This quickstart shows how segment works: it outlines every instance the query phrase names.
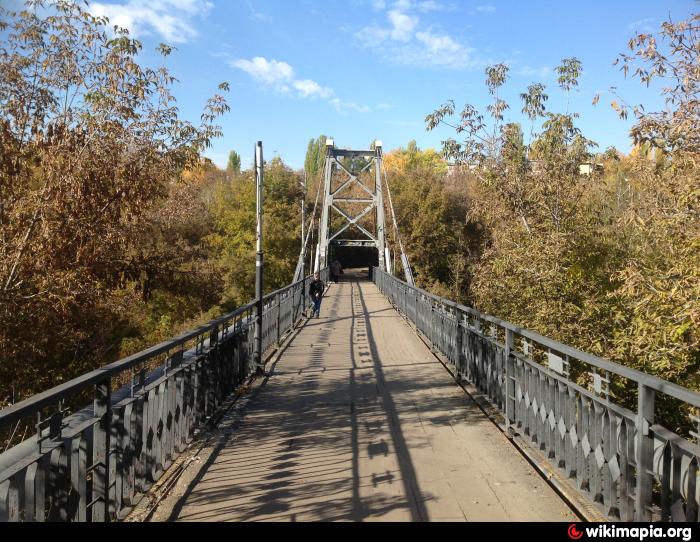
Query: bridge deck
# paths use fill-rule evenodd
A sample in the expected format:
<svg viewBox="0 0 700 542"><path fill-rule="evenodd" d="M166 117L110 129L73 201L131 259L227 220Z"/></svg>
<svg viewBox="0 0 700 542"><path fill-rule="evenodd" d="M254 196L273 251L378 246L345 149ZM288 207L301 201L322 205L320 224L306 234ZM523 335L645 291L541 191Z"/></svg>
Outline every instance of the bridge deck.
<svg viewBox="0 0 700 542"><path fill-rule="evenodd" d="M350 281L330 286L319 319L310 320L284 351L266 385L250 400L230 437L213 451L198 475L176 486L169 510L160 510L154 518L191 521L250 520L304 521L315 520L484 520L559 521L577 518L458 386L371 282Z"/></svg>

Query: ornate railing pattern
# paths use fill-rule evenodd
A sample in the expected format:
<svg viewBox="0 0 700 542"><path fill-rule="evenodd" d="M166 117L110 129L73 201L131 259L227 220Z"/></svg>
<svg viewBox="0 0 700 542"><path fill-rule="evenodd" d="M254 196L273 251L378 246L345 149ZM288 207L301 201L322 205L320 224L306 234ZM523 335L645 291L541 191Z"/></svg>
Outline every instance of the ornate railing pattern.
<svg viewBox="0 0 700 542"><path fill-rule="evenodd" d="M37 429L33 436L0 454L0 521L108 521L124 516L171 464L193 438L195 430L213 415L222 402L253 373L254 303L250 303L197 329L89 373L0 411L0 431L5 431L30 417L35 417ZM263 324L263 351L277 343L301 319L309 277L264 297ZM83 399L83 405L91 396L94 404L68 415L63 405Z"/></svg>
<svg viewBox="0 0 700 542"><path fill-rule="evenodd" d="M452 365L455 373L473 384L503 413L505 428L511 434L518 434L570 480L573 486L591 500L611 519L630 521L698 521L699 486L697 482L700 446L664 427L661 420L655 420L655 398L659 395L673 398L694 409L700 407L700 394L677 385L592 355L467 307L428 293L375 268L373 278L378 287ZM616 403L610 385L623 383L638 390L637 410L633 411ZM587 385L580 385L569 377L573 366L583 378Z"/></svg>

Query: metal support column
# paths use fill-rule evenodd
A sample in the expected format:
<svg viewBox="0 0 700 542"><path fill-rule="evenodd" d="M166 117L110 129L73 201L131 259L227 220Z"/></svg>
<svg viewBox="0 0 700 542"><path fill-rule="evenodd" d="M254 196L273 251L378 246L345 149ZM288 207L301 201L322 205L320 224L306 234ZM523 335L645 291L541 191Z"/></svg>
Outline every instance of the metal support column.
<svg viewBox="0 0 700 542"><path fill-rule="evenodd" d="M305 210L306 204L306 200L307 180L306 171L304 171L303 176L302 190L301 205L301 255L300 259L301 261L301 277L305 276L305 268L306 246L305 230L306 214Z"/></svg>
<svg viewBox="0 0 700 542"><path fill-rule="evenodd" d="M326 267L327 263L327 259L330 212L333 201L331 190L331 183L335 160L333 149L334 143L332 139L326 139L326 158L324 164L324 175L323 179L324 185L324 191L323 208L320 226L319 236L320 248L317 252L316 259L319 263L321 268ZM317 266L314 264L313 271L317 271Z"/></svg>
<svg viewBox="0 0 700 542"><path fill-rule="evenodd" d="M378 143L375 147L376 154L375 163L375 190L377 215L376 219L377 229L377 248L379 255L379 266L380 270L385 271L389 268L389 262L386 261L385 240L385 228L384 209L382 183L382 147L381 142L376 142Z"/></svg>
<svg viewBox="0 0 700 542"><path fill-rule="evenodd" d="M258 140L255 150L256 201L256 214L257 218L256 237L256 269L255 292L256 296L254 350L254 362L258 372L263 372L262 351L263 327L263 267L264 259L262 238L263 240L263 179L264 171L262 142Z"/></svg>

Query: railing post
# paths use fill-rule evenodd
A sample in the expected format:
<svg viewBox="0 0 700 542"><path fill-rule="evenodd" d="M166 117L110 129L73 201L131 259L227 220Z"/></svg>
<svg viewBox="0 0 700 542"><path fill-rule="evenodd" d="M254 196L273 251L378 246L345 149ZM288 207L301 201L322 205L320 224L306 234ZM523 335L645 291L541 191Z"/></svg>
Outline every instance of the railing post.
<svg viewBox="0 0 700 542"><path fill-rule="evenodd" d="M111 403L111 382L109 378L95 385L94 416L100 420L94 425L93 436L93 475L92 498L92 518L94 522L109 522L111 518L109 512L109 497L111 480L109 478L110 469Z"/></svg>
<svg viewBox="0 0 700 542"><path fill-rule="evenodd" d="M281 319L281 306L282 294L277 294L277 321L276 343L278 347L280 344L281 331L280 327Z"/></svg>
<svg viewBox="0 0 700 542"><path fill-rule="evenodd" d="M455 342L455 371L458 377L458 380L461 380L463 364L463 339L462 312L459 310L455 310L456 331Z"/></svg>
<svg viewBox="0 0 700 542"><path fill-rule="evenodd" d="M512 427L515 421L515 373L514 360L511 355L513 344L513 332L509 329L505 329L505 347L504 352L505 360L505 383L504 390L505 396L504 401L505 409L505 424L508 435L512 435L514 431Z"/></svg>
<svg viewBox="0 0 700 542"><path fill-rule="evenodd" d="M418 305L418 295L414 290L413 294L414 304L414 316L413 321L415 330L419 330L419 318L418 314L419 310Z"/></svg>
<svg viewBox="0 0 700 542"><path fill-rule="evenodd" d="M636 423L636 463L637 469L635 515L635 521L642 522L652 521L650 507L652 499L654 443L650 428L654 422L654 411L655 391L640 382L638 386L638 407Z"/></svg>

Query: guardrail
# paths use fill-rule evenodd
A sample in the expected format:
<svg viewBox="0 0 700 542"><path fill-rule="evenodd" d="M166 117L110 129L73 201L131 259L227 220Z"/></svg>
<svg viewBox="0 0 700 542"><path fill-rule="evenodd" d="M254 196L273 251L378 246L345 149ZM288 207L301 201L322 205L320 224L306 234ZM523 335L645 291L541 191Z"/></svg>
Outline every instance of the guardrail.
<svg viewBox="0 0 700 542"><path fill-rule="evenodd" d="M372 276L379 289L450 362L456 374L473 384L503 413L506 429L511 435L518 434L554 467L564 474L576 488L593 502L611 519L629 521L698 521L700 447L694 442L664 427L661 420L655 420L655 400L660 394L693 409L700 407L700 394L672 383L587 353L417 288L375 268ZM637 404L634 412L615 401L614 390L622 386L637 390ZM573 368L580 378L577 383L569 377Z"/></svg>
<svg viewBox="0 0 700 542"><path fill-rule="evenodd" d="M204 424L228 396L253 373L252 353L254 329L254 303L250 303L196 329L50 389L0 411L0 431L6 431L28 417L36 417L36 432L29 438L0 454L0 521L108 521L123 517L172 463L192 439L196 429ZM281 339L302 318L310 277L301 280L265 296L263 315L263 351L267 350ZM88 400L91 396L94 403L68 416L64 405ZM327 281L328 269L323 269L322 278Z"/></svg>

